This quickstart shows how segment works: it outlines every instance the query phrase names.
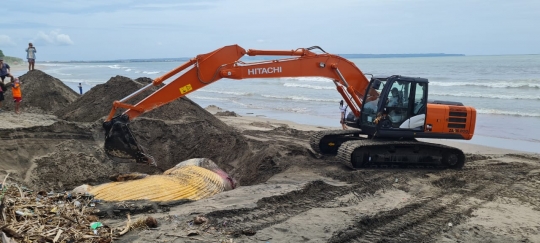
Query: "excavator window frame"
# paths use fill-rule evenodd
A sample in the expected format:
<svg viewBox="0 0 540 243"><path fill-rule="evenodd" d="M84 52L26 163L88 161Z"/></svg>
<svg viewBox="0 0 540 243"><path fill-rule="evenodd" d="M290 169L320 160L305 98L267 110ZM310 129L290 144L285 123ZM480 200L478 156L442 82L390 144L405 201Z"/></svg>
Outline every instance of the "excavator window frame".
<svg viewBox="0 0 540 243"><path fill-rule="evenodd" d="M411 101L414 101L416 93L415 89L418 83L425 87L423 100L427 105L428 79L403 77L398 75L394 75L386 78L377 77L373 77L368 86L363 100L368 100L369 91L372 87L379 86L379 89L383 81L385 82L383 87L379 94L379 100L375 114L379 117L390 112L389 108L385 102L389 99L389 95L395 83L399 84L408 83L409 94L407 95L408 103L406 110L406 117L410 118L413 114L414 104L411 104ZM362 107L362 111L357 125L361 128L363 132L369 136L375 135L379 129L396 129L395 127L389 128L382 128L375 123L371 123L368 119L363 117L366 113L364 111L365 105L369 102L365 102ZM414 129L406 129L402 128L402 131L411 131ZM405 111L405 108L401 109Z"/></svg>

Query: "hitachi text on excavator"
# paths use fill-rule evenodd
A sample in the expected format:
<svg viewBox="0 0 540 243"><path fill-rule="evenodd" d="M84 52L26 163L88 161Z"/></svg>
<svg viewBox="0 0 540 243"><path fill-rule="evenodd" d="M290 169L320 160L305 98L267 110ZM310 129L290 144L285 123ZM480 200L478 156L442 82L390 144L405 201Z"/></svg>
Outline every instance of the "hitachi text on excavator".
<svg viewBox="0 0 540 243"><path fill-rule="evenodd" d="M449 139L471 139L474 133L476 118L476 110L459 102L428 100L428 79L398 75L384 76L366 75L352 62L338 55L326 53L323 49L317 46L292 50L247 50L237 45L223 47L209 53L199 55L155 80L146 86L119 101L114 101L112 109L103 125L105 132L105 151L110 157L134 160L140 163L156 164L154 160L137 142L129 127L129 122L144 113L161 106L224 78L235 79L292 77L323 77L332 79L338 92L351 109L351 114L346 119L346 125L357 129L344 130L328 130L315 133L310 140L311 149L324 155L335 155L337 159L355 168L376 167L403 167L442 168L461 169L465 162L465 154L456 148L438 144L418 141L417 138ZM157 86L183 71L186 71L136 104L128 104L127 101L153 86ZM239 61L244 55L255 56L286 56L286 58L265 61L249 62ZM114 116L119 108L126 109L121 115Z"/></svg>

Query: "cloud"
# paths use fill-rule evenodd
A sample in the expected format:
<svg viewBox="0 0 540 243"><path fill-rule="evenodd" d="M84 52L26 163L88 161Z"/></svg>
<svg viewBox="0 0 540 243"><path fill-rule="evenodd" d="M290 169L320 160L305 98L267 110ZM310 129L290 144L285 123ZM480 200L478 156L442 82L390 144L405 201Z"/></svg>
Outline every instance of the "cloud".
<svg viewBox="0 0 540 243"><path fill-rule="evenodd" d="M3 45L10 46L14 46L16 45L14 41L12 41L10 37L6 35L0 35L0 46L5 46Z"/></svg>
<svg viewBox="0 0 540 243"><path fill-rule="evenodd" d="M74 44L69 35L58 33L60 32L56 30L52 30L54 31L51 31L47 34L42 31L38 32L38 36L34 39L34 42L41 44L46 44L60 46L72 45Z"/></svg>

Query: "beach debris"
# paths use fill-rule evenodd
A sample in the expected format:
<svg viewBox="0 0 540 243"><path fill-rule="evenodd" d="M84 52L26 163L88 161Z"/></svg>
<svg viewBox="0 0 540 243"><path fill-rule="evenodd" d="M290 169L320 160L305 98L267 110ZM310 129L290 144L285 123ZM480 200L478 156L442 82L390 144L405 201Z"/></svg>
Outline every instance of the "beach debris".
<svg viewBox="0 0 540 243"><path fill-rule="evenodd" d="M126 225L122 231L120 231L118 235L123 235L127 233L132 230L136 230L152 228L157 228L158 224L156 219L150 216L146 217L141 217L137 219L132 222L130 214L127 214L127 220Z"/></svg>
<svg viewBox="0 0 540 243"><path fill-rule="evenodd" d="M158 223L156 219L150 216L148 216L145 221L146 226L150 228L156 228L158 227Z"/></svg>
<svg viewBox="0 0 540 243"><path fill-rule="evenodd" d="M114 231L109 229L98 221L95 215L97 208L87 206L92 202L93 198L82 195L74 196L69 193L58 193L50 192L45 194L30 190L15 184L6 184L4 181L0 196L0 208L2 208L0 218L0 231L2 232L3 242L13 242L17 241L30 242L108 242L118 235ZM80 202L79 206L74 202Z"/></svg>
<svg viewBox="0 0 540 243"><path fill-rule="evenodd" d="M219 111L221 112L216 112L215 116L227 116L238 117L240 116L233 111Z"/></svg>
<svg viewBox="0 0 540 243"><path fill-rule="evenodd" d="M202 216L195 216L193 220L194 224L202 224L208 221L208 219Z"/></svg>
<svg viewBox="0 0 540 243"><path fill-rule="evenodd" d="M97 234L97 228L102 227L103 227L103 224L100 222L93 222L90 224L90 228L93 230L94 234L98 235Z"/></svg>
<svg viewBox="0 0 540 243"><path fill-rule="evenodd" d="M72 194L76 194L81 195L87 194L92 187L89 185L86 184L79 186L75 188L71 191Z"/></svg>
<svg viewBox="0 0 540 243"><path fill-rule="evenodd" d="M189 230L186 235L187 236L194 236L199 235L199 232L196 230Z"/></svg>
<svg viewBox="0 0 540 243"><path fill-rule="evenodd" d="M16 241L7 236L4 232L2 232L2 236L1 239L3 243L16 243Z"/></svg>

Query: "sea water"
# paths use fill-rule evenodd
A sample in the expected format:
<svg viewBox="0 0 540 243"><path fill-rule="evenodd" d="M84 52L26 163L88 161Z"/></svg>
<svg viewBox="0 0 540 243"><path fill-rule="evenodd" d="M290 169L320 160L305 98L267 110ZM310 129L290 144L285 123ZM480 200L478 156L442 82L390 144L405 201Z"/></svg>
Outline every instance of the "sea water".
<svg viewBox="0 0 540 243"><path fill-rule="evenodd" d="M478 113L475 136L470 143L535 152L540 152L540 55L511 55L507 56L462 56L440 57L388 58L350 58L363 72L378 75L401 75L427 78L429 82L429 99L463 102L464 105L476 107ZM301 78L280 78L235 80L223 79L186 96L203 107L215 105L226 110L234 111L241 116L264 116L269 118L287 120L305 124L336 127L340 127L338 103L342 99L331 79L303 77ZM91 63L38 63L45 72L59 79L78 92L78 84L82 83L84 92L99 84L106 82L112 77L119 75L135 79L141 77L157 78L184 62L93 62Z"/></svg>

